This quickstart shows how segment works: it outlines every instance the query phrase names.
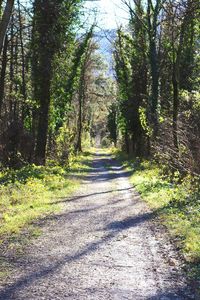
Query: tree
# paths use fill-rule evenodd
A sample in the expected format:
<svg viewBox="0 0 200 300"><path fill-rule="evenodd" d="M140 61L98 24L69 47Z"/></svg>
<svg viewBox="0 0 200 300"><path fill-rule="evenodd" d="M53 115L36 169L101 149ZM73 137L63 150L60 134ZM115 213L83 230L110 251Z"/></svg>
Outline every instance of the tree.
<svg viewBox="0 0 200 300"><path fill-rule="evenodd" d="M51 86L53 66L53 60L61 45L64 28L66 29L66 25L63 23L62 14L64 9L68 15L69 19L71 19L70 15L74 13L77 5L80 1L71 1L67 3L61 0L53 1L35 0L34 7L33 36L33 70L34 92L35 98L39 105L39 110L37 134L37 138L35 154L36 163L41 164L45 164L48 127L51 92ZM70 26L69 20L66 17L67 26Z"/></svg>
<svg viewBox="0 0 200 300"><path fill-rule="evenodd" d="M8 36L6 34L5 43L4 41L4 46L2 58L2 65L0 77L0 117L1 115L1 110L4 96L5 86L5 77L6 73L7 59L8 40Z"/></svg>
<svg viewBox="0 0 200 300"><path fill-rule="evenodd" d="M127 153L133 154L135 156L142 156L145 152L144 145L145 147L145 136L140 117L140 108L143 107L147 93L147 85L146 50L146 41L145 32L142 25L134 15L132 15L129 27L129 32L125 33L120 28L118 31L118 37L115 43L115 50L114 52L116 77L119 89L119 112L118 119L119 127L124 138ZM142 6L137 13L142 14Z"/></svg>
<svg viewBox="0 0 200 300"><path fill-rule="evenodd" d="M108 124L107 124L109 132L109 137L114 144L115 148L117 145L117 108L115 103L112 103L112 104L109 110L108 120Z"/></svg>
<svg viewBox="0 0 200 300"><path fill-rule="evenodd" d="M149 122L153 129L154 136L156 136L158 129L158 100L159 92L158 94L159 88L159 64L160 66L159 57L159 52L160 52L159 48L160 16L163 9L164 4L167 0L158 0L154 1L150 0L145 1L145 5L142 5L143 1L139 0L133 0L134 7L133 8L130 1L122 0L122 2L129 8L131 19L134 16L138 23L142 26L144 31L146 31L148 38L148 57L150 66L151 82L150 89L151 87L151 92L149 96L149 112L148 114ZM144 7L146 7L146 11L144 11Z"/></svg>
<svg viewBox="0 0 200 300"><path fill-rule="evenodd" d="M2 51L2 50L6 33L10 20L14 3L14 0L7 0L6 3L5 9L4 10L3 15L0 22L0 56ZM2 5L2 0L0 3L0 8Z"/></svg>
<svg viewBox="0 0 200 300"><path fill-rule="evenodd" d="M83 115L84 103L86 100L86 74L88 61L90 60L91 52L91 48L90 46L92 34L92 29L87 36L84 43L86 48L86 50L82 58L82 62L80 68L79 84L78 91L78 110L77 131L77 141L75 147L75 152L81 152L82 150L82 141L83 121Z"/></svg>

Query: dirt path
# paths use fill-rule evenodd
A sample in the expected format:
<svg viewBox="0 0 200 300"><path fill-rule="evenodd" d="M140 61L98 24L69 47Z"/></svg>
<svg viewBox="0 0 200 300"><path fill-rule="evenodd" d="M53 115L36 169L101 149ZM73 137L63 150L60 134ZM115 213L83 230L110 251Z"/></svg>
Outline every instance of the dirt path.
<svg viewBox="0 0 200 300"><path fill-rule="evenodd" d="M109 156L105 157L97 154L90 172L84 179L81 190L72 199L61 199L64 205L64 209L62 213L47 219L40 223L44 233L28 247L25 255L13 261L16 269L9 282L0 289L0 299L28 300L33 299L41 300L72 299L116 300L127 299L135 300L144 299L160 299L164 300L183 299L195 299L189 296L189 291L183 276L179 270L179 264L170 244L165 239L153 220L153 215L139 197L128 181L128 173L115 162L111 161ZM112 164L110 168L106 168L108 163Z"/></svg>

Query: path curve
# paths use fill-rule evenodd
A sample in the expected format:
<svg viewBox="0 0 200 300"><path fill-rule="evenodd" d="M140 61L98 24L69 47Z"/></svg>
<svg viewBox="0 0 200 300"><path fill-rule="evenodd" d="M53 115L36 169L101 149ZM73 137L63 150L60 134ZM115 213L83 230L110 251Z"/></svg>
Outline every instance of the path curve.
<svg viewBox="0 0 200 300"><path fill-rule="evenodd" d="M89 173L85 176L79 192L70 199L61 199L64 206L62 213L47 218L40 223L43 233L38 239L34 240L26 250L26 254L14 260L15 271L11 278L0 289L0 299L31 300L55 300L59 299L88 300L119 300L128 299L132 300L147 299L173 300L188 299L194 299L189 293L189 289L180 268L177 258L172 246L167 241L155 224L152 213L142 201L128 180L129 174L117 162L112 160L110 156L97 153Z"/></svg>

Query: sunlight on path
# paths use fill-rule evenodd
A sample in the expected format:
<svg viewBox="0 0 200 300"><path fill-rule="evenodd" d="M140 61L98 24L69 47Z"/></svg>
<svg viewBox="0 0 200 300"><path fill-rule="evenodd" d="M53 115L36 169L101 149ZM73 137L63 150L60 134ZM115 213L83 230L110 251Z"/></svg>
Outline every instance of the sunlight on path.
<svg viewBox="0 0 200 300"><path fill-rule="evenodd" d="M165 300L192 299L189 295L185 280L178 267L168 265L168 255L172 256L176 259L170 244L165 241L163 236L158 238L159 233L153 222L153 215L146 207L128 181L129 173L116 162L112 160L109 154L98 152L95 156L94 162L90 166L88 173L84 176L81 190L71 198L59 200L64 204L64 209L61 214L44 219L40 225L44 234L34 242L26 251L26 255L15 260L16 271L8 283L0 292L0 299L13 299L17 300L28 299L91 299L98 300L145 299L161 299Z"/></svg>

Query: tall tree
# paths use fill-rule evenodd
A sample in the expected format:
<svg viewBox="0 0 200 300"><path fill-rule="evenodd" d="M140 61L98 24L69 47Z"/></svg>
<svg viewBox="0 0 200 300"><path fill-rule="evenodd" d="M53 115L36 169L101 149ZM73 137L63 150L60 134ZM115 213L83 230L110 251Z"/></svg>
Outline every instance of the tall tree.
<svg viewBox="0 0 200 300"><path fill-rule="evenodd" d="M14 0L7 0L6 5L4 10L3 15L0 22L0 56L2 51L2 50L6 33L10 20L13 8L14 2ZM0 6L1 8L1 4L0 2Z"/></svg>
<svg viewBox="0 0 200 300"><path fill-rule="evenodd" d="M61 0L54 1L48 0L35 0L34 7L33 34L33 68L34 96L39 105L39 110L35 158L37 164L45 164L46 149L48 129L49 113L51 93L51 84L53 72L53 63L55 55L61 49L64 38L66 35L66 30L70 28L76 17L77 8L81 1L79 0L73 0L69 1Z"/></svg>
<svg viewBox="0 0 200 300"><path fill-rule="evenodd" d="M158 129L158 107L159 85L159 39L160 29L159 31L160 23L160 16L163 9L164 4L167 0L158 0L154 1L150 0L146 0L144 6L142 0L133 0L133 6L131 1L123 0L122 1L128 8L130 12L130 15L135 17L140 24L147 33L148 39L148 57L150 66L151 82L151 92L149 96L149 122L153 128L154 136L156 136ZM143 14L140 13L143 11ZM144 10L143 5L145 8Z"/></svg>
<svg viewBox="0 0 200 300"><path fill-rule="evenodd" d="M2 59L2 65L0 77L0 117L1 115L1 110L3 102L5 87L5 77L6 73L7 59L8 42L8 37L6 34L5 40L3 52Z"/></svg>

